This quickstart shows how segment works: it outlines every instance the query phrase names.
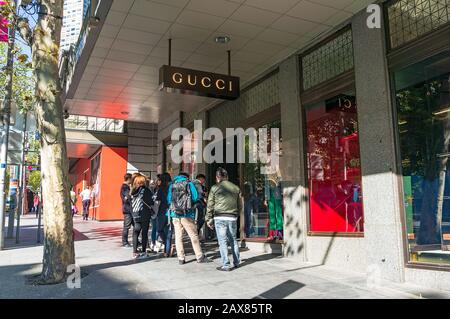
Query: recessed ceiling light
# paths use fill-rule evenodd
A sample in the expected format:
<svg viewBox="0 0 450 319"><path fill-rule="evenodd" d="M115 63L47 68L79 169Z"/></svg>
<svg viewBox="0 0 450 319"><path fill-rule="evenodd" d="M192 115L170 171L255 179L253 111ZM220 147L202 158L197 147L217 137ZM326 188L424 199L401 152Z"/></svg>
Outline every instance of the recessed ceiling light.
<svg viewBox="0 0 450 319"><path fill-rule="evenodd" d="M219 36L215 37L215 43L225 44L231 41L231 38L228 36Z"/></svg>

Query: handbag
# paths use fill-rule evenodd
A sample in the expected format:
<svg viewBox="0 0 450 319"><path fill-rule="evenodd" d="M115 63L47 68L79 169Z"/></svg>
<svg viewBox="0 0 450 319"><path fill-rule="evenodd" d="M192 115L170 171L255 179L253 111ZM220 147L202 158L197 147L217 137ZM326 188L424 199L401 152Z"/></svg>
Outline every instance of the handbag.
<svg viewBox="0 0 450 319"><path fill-rule="evenodd" d="M155 201L152 207L151 206L151 210L153 213L151 216L152 219L156 219L157 215L158 215L157 213L159 210L159 206L160 208L161 201Z"/></svg>
<svg viewBox="0 0 450 319"><path fill-rule="evenodd" d="M154 209L152 208L154 207L152 207L143 201L144 204L149 208L151 215L151 219L155 219L157 217L157 213L155 213Z"/></svg>
<svg viewBox="0 0 450 319"><path fill-rule="evenodd" d="M156 219L156 218L158 214L161 203L161 201L159 200L157 200L157 192L155 192L153 196L153 204L151 208L151 209L153 212L153 214L151 216L152 219Z"/></svg>

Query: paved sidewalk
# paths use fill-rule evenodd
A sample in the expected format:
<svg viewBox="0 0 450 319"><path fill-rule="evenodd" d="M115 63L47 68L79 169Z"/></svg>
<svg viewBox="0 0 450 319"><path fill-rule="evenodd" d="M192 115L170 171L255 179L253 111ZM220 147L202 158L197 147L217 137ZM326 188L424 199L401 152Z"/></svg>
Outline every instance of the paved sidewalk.
<svg viewBox="0 0 450 319"><path fill-rule="evenodd" d="M156 255L149 259L140 261L131 260L131 249L120 247L121 222L108 222L102 223L91 221L83 222L80 217L75 217L77 263L81 267L83 276L80 289L68 289L65 284L46 286L34 286L30 284L32 276L40 273L43 247L36 244L36 219L32 216L24 218L22 224L26 230L20 245L16 246L14 240L7 240L7 249L0 252L0 298L183 298L235 298L239 299L258 298L417 298L421 297L450 298L450 292L437 291L406 284L395 284L383 283L383 287L368 289L365 274L346 273L332 268L305 263L299 263L293 260L269 254L256 254L251 251L242 251L243 264L241 268L227 273L220 272L215 269L219 264L219 256L215 246L209 247L208 256L213 259L213 263L205 264L197 264L193 255L189 255L187 259L188 263L182 266L178 265L176 258L166 258Z"/></svg>

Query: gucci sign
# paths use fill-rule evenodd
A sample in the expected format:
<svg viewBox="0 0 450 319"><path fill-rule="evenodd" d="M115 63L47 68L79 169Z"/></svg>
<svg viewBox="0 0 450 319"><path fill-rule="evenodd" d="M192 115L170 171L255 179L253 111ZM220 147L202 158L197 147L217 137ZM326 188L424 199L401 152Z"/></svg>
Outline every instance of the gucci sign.
<svg viewBox="0 0 450 319"><path fill-rule="evenodd" d="M345 95L346 94L343 94L336 96L327 100L326 99L325 105L326 103L326 111L329 112L334 111L332 110L343 112L352 113L356 113L357 111L356 100L355 96Z"/></svg>
<svg viewBox="0 0 450 319"><path fill-rule="evenodd" d="M164 65L160 68L159 81L159 89L168 92L175 92L185 94L204 96L220 99L231 100L237 99L240 95L240 81L239 77L225 75L171 66Z"/></svg>

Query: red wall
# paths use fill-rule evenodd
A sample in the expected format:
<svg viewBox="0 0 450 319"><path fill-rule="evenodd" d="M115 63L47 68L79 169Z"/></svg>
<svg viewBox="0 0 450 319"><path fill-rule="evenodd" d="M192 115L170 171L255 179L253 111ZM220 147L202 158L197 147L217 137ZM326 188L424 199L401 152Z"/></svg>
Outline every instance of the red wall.
<svg viewBox="0 0 450 319"><path fill-rule="evenodd" d="M119 220L123 219L122 206L120 196L120 188L123 182L123 177L127 170L128 148L110 147L102 147L100 170L101 177L100 186L100 205L99 209L96 213L98 220Z"/></svg>
<svg viewBox="0 0 450 319"><path fill-rule="evenodd" d="M100 221L115 220L122 220L123 218L120 195L120 188L123 181L123 177L127 169L128 149L120 147L110 147L104 146L100 148L101 155L99 172L100 180L99 206L94 207L91 203L90 214L90 218L95 215L95 219ZM97 152L89 159L80 159L73 169L71 170L72 184L75 185L75 191L77 194L77 207L80 213L82 212L82 206L81 199L78 195L79 191L83 190L84 171L88 170L86 177L88 185L90 181L91 159L99 153Z"/></svg>

